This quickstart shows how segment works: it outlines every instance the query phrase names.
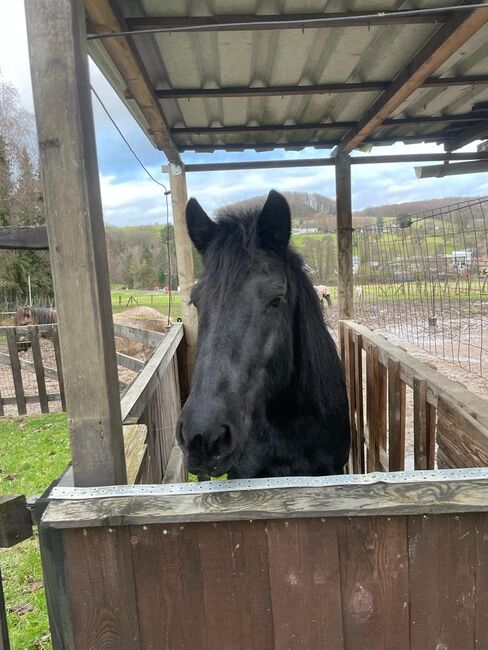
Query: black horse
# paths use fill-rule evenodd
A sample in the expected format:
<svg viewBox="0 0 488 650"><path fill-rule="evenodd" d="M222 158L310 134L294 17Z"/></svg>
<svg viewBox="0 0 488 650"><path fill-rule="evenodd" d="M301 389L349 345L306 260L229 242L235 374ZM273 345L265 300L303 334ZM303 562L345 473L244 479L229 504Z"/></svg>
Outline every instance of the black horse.
<svg viewBox="0 0 488 650"><path fill-rule="evenodd" d="M262 210L226 213L216 222L209 218L195 199L190 199L185 212L190 238L203 257L204 270L190 297L200 314L197 353L191 393L182 411L176 434L190 471L206 478L227 473L229 478L247 478L277 476L341 474L349 453L350 433L347 396L343 370L332 338L325 326L318 298L300 257L288 248L291 229L290 211L286 198L272 190Z"/></svg>

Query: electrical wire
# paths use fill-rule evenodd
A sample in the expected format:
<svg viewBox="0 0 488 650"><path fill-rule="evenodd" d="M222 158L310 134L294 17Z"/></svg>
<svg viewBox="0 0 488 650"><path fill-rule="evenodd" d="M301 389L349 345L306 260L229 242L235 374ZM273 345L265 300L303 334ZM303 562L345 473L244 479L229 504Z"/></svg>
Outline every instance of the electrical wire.
<svg viewBox="0 0 488 650"><path fill-rule="evenodd" d="M124 135L102 100L91 84L91 91L97 99L105 113L136 160L147 175L149 179L165 190L164 191L166 210L166 241L168 268L168 327L171 323L172 294L171 277L171 259L169 225L169 202L168 197L171 193L165 184L159 181L152 175L136 153Z"/></svg>

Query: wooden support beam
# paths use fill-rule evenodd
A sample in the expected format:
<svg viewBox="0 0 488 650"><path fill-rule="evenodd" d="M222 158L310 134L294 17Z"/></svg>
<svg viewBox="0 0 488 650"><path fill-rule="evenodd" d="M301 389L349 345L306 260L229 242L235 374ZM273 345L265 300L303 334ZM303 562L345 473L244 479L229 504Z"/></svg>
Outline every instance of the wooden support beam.
<svg viewBox="0 0 488 650"><path fill-rule="evenodd" d="M83 3L75 0L26 0L26 13L31 70L48 232L51 249L56 252L51 258L63 362L64 379L75 484L88 486L126 483L126 475L108 269L91 101Z"/></svg>
<svg viewBox="0 0 488 650"><path fill-rule="evenodd" d="M416 177L420 179L425 178L439 178L447 176L465 174L488 172L488 163L487 159L482 161L466 162L451 164L421 166L416 166L415 168Z"/></svg>
<svg viewBox="0 0 488 650"><path fill-rule="evenodd" d="M46 225L40 226L10 227L0 228L0 249L27 250L46 250L49 248Z"/></svg>
<svg viewBox="0 0 488 650"><path fill-rule="evenodd" d="M211 16L188 16L142 17L128 18L126 22L129 29L133 31L138 31L164 29L176 29L180 32L227 31L249 31L285 29L329 28L385 26L398 25L431 24L444 22L448 16L447 12L426 13L404 12L354 12L305 13L293 13L265 15L258 15L238 14Z"/></svg>
<svg viewBox="0 0 488 650"><path fill-rule="evenodd" d="M185 134L200 135L215 135L241 133L254 133L274 131L282 132L305 131L321 131L352 128L358 124L354 121L337 121L324 123L318 122L282 125L282 124L239 125L217 126L196 126L176 127L171 129L171 133L175 135ZM384 120L383 125L392 127L409 125L432 124L466 123L479 122L480 117L473 113L463 113L450 115L428 116L418 116Z"/></svg>
<svg viewBox="0 0 488 650"><path fill-rule="evenodd" d="M298 96L324 94L336 94L366 92L380 92L385 91L391 87L392 81L380 81L335 83L299 85L284 85L261 87L251 87L247 86L212 88L182 88L160 89L155 91L156 97L161 100L168 99L215 98L241 98L261 96ZM484 85L488 84L488 75L477 75L464 77L440 78L436 77L426 78L417 86L430 87L439 87Z"/></svg>
<svg viewBox="0 0 488 650"><path fill-rule="evenodd" d="M454 14L417 53L397 76L387 89L373 104L366 112L359 122L357 127L351 130L342 140L335 154L350 152L363 142L366 137L416 91L428 78L433 73L488 21L488 7L465 12Z"/></svg>
<svg viewBox="0 0 488 650"><path fill-rule="evenodd" d="M190 293L195 281L193 257L193 247L187 229L185 212L187 200L187 188L184 166L171 164L169 173L171 192L173 220L175 236L175 240L183 323L185 332L186 350L187 376L189 383L191 380L195 359L198 328L198 322L196 308L190 303Z"/></svg>
<svg viewBox="0 0 488 650"><path fill-rule="evenodd" d="M142 62L131 38L127 37L107 39L104 43L105 48L127 86L127 89L131 96L137 103L147 122L152 136L158 148L164 152L169 161L178 162L181 158L172 140L166 118L155 94ZM109 0L84 0L88 20L96 32L118 32L126 30L126 25L123 17L115 12L113 5Z"/></svg>
<svg viewBox="0 0 488 650"><path fill-rule="evenodd" d="M488 137L488 119L485 119L478 122L477 124L469 126L463 130L448 138L445 146L446 150L451 151L458 149L476 140Z"/></svg>
<svg viewBox="0 0 488 650"><path fill-rule="evenodd" d="M6 548L11 547L31 537L33 533L31 520L29 510L27 509L26 500L23 495L0 495L0 548Z"/></svg>
<svg viewBox="0 0 488 650"><path fill-rule="evenodd" d="M336 205L338 257L338 283L339 305L339 319L346 319L352 318L353 312L353 274L352 251L352 235L353 231L352 224L351 183L351 169L349 157L342 156L337 159L335 171L336 183Z"/></svg>

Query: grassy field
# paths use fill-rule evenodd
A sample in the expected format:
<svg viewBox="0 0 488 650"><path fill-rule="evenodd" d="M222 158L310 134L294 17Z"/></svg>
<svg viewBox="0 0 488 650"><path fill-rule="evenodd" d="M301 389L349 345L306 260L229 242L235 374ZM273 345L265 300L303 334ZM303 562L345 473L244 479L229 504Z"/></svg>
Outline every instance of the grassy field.
<svg viewBox="0 0 488 650"><path fill-rule="evenodd" d="M41 494L50 483L62 473L69 461L70 456L65 413L43 416L0 419L0 478L1 494L21 493L29 496ZM43 650L51 647L37 536L11 549L0 549L0 564L3 577L11 644L12 650Z"/></svg>
<svg viewBox="0 0 488 650"><path fill-rule="evenodd" d="M117 289L111 291L113 313L119 313L132 307L143 306L148 306L156 309L166 316L168 315L170 298L168 294L151 291L133 290L123 290ZM181 316L181 299L178 293L171 294L171 317L173 321L177 318Z"/></svg>

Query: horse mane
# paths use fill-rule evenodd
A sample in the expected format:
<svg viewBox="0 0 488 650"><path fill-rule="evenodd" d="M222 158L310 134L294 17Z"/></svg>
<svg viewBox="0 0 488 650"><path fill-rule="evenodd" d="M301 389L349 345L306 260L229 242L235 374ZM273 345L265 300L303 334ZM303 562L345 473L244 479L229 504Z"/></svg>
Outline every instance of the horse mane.
<svg viewBox="0 0 488 650"><path fill-rule="evenodd" d="M326 403L332 405L339 410L344 404L336 404L336 386L330 377L343 377L343 372L336 351L334 342L325 324L319 299L307 274L303 260L292 248L288 247L284 254L280 255L273 251L265 251L281 265L287 277L288 284L296 294L296 306L292 325L294 336L294 374L293 383L294 397L305 411L310 407L320 410L323 416ZM261 210L253 207L241 209L229 208L221 210L217 219L218 229L204 256L204 264L213 281L204 289L209 292L209 298L225 300L239 280L250 268L258 252L262 248L257 235L257 223Z"/></svg>

